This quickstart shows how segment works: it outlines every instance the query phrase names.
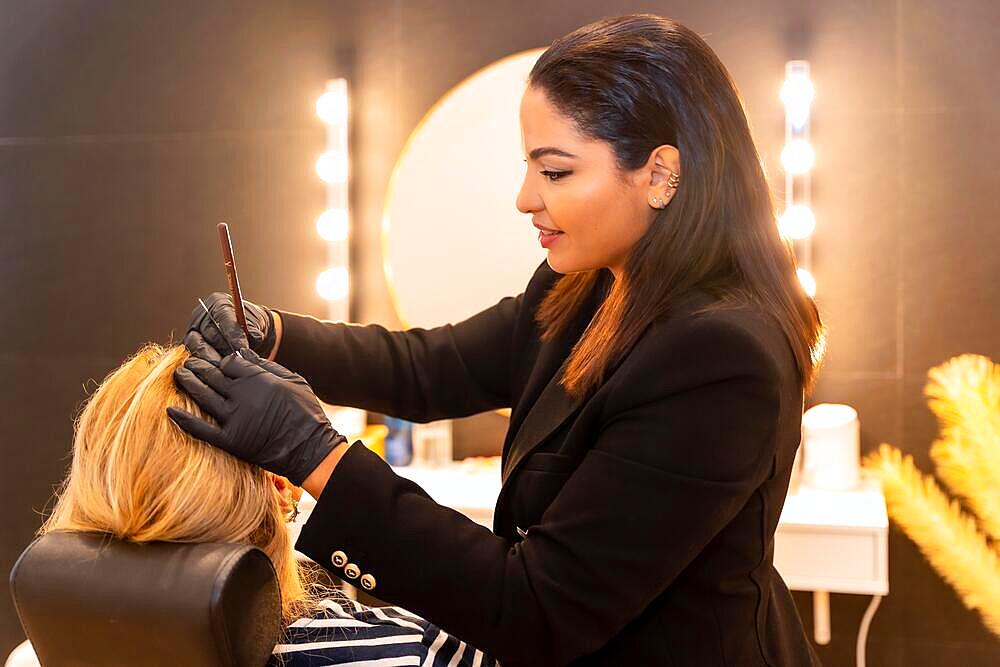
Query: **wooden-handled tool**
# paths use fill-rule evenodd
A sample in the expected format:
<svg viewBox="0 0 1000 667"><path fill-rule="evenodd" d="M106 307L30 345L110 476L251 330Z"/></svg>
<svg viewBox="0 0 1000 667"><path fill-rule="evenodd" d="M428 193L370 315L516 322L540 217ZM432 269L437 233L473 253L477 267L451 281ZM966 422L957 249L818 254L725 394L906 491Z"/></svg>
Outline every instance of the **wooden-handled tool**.
<svg viewBox="0 0 1000 667"><path fill-rule="evenodd" d="M220 245L224 261L225 270L237 320L246 335L249 345L250 335L247 326L244 307L230 235L227 223L218 223L217 227Z"/></svg>

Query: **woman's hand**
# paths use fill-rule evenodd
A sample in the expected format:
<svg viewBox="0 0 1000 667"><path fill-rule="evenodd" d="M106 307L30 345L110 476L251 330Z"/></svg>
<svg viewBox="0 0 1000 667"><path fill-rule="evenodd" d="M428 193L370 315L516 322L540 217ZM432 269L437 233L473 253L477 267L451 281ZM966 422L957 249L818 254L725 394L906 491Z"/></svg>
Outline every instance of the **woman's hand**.
<svg viewBox="0 0 1000 667"><path fill-rule="evenodd" d="M299 487L338 445L348 441L333 428L308 384L301 376L272 361L263 360L250 348L242 348L239 354L225 355L217 366L193 355L174 374L174 380L202 409L216 420L216 425L175 407L166 408L170 418L192 436L226 451L240 459L285 477ZM201 345L198 332L191 332L195 345Z"/></svg>
<svg viewBox="0 0 1000 667"><path fill-rule="evenodd" d="M202 300L208 308L208 314L199 302L194 308L188 327L188 334L184 340L185 346L195 355L212 362L218 362L222 356L230 354L243 347L248 347L259 355L269 357L276 343L276 327L273 313L265 307L244 300L244 309L249 336L249 340L237 320L234 306L230 294L215 292ZM193 332L199 333L200 338L192 337Z"/></svg>

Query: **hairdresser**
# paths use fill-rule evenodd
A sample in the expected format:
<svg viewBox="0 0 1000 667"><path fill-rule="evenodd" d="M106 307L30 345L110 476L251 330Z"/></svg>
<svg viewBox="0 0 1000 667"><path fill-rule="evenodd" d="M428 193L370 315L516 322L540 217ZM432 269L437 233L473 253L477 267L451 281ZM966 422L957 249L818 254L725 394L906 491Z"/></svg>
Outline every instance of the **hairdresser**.
<svg viewBox="0 0 1000 667"><path fill-rule="evenodd" d="M676 23L650 14L599 20L555 41L536 61L519 106L526 174L515 204L532 220L548 253L522 291L459 323L403 331L328 321L247 303L248 339L237 324L231 300L218 293L197 308L185 342L195 355L174 377L218 423L208 423L171 408L174 422L198 438L290 479L319 499L295 547L337 575L419 615L497 658L505 667L566 665L795 666L819 664L785 584L772 564L774 536L799 441L803 398L815 379L824 333L817 309L797 279L794 258L778 234L768 186L738 93L724 66L700 36ZM422 422L512 407L510 426L502 451L502 482L492 531L434 500L358 441L350 443L328 424L316 399Z"/></svg>

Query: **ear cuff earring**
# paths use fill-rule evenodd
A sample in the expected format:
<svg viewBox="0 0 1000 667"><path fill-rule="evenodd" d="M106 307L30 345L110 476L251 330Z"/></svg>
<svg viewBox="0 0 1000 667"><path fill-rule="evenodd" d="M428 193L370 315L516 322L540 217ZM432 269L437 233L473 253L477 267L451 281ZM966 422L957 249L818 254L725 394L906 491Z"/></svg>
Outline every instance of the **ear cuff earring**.
<svg viewBox="0 0 1000 667"><path fill-rule="evenodd" d="M664 208L678 186L680 178L679 174L670 170L670 175L667 180L667 184L672 190L666 193L663 200L656 196L652 196L649 201L650 206L654 208L660 209Z"/></svg>

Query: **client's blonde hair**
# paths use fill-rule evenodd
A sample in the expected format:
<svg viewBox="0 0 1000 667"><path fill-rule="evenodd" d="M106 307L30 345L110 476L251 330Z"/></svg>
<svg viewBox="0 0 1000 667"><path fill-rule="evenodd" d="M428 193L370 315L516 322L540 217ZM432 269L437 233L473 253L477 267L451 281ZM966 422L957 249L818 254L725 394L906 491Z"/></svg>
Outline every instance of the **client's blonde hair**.
<svg viewBox="0 0 1000 667"><path fill-rule="evenodd" d="M183 345L166 348L148 343L103 380L76 420L71 467L52 513L38 532L57 530L106 532L118 538L142 543L151 541L244 543L260 547L270 558L277 573L286 623L302 614L312 597L305 589L309 571L301 569L294 556L284 517L291 508L291 500L278 489L271 474L190 436L167 417L166 408L172 405L213 422L186 393L174 386L173 373L190 355Z"/></svg>

